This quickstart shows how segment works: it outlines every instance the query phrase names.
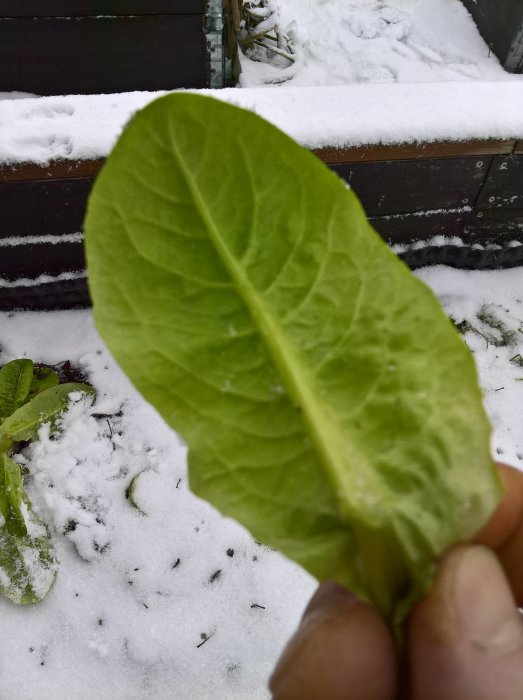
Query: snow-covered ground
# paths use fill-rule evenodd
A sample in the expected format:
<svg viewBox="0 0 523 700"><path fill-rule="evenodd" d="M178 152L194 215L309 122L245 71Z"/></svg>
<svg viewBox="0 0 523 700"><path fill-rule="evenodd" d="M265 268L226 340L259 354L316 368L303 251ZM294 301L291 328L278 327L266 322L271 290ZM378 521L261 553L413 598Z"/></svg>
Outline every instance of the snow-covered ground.
<svg viewBox="0 0 523 700"><path fill-rule="evenodd" d="M61 564L57 580L47 599L35 607L18 608L1 598L0 672L2 683L1 697L11 700L89 700L165 700L173 696L182 700L267 699L266 680L316 583L292 562L254 541L244 529L192 495L187 488L185 449L177 436L139 396L115 364L94 329L89 311L0 314L1 363L24 356L51 364L70 360L82 369L99 392L96 404L75 403L64 419L62 436L52 440L44 428L40 439L24 452L31 475L27 487L35 509L51 528ZM523 369L516 356L523 351L523 275L521 269L475 273L434 266L417 272L438 294L447 312L462 329L476 359L493 428L493 455L523 469ZM137 509L125 494L136 475L132 496Z"/></svg>
<svg viewBox="0 0 523 700"><path fill-rule="evenodd" d="M332 85L352 83L373 83L496 80L507 80L507 75L481 37L470 15L459 0L270 0L267 7L273 11L262 26L266 29L276 22L288 39L286 43L294 52L294 61L279 56L268 56L263 47L255 45L242 60L241 86L285 84L290 85Z"/></svg>

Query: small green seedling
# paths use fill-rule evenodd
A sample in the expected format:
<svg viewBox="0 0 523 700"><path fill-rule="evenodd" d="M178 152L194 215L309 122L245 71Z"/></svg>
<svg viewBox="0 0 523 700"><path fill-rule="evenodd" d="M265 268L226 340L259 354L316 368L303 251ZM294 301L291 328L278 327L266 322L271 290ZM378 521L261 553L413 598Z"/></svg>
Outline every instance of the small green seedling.
<svg viewBox="0 0 523 700"><path fill-rule="evenodd" d="M0 592L15 603L30 604L38 602L47 594L55 579L57 566L50 534L46 526L33 511L28 497L24 490L21 468L13 458L20 444L37 439L39 429L45 422L53 425L67 406L72 392L95 393L91 386L81 383L60 384L59 376L52 368L38 365L27 359L16 359L0 367L0 512L4 521L0 526Z"/></svg>

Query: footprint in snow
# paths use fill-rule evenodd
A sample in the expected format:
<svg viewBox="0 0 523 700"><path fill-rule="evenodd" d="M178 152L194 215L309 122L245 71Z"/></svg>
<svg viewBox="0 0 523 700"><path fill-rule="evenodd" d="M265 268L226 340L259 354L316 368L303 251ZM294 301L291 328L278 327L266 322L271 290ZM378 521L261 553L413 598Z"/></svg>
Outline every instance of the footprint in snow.
<svg viewBox="0 0 523 700"><path fill-rule="evenodd" d="M16 145L18 149L22 151L26 150L34 157L44 160L48 160L56 158L63 158L69 156L73 152L74 146L71 137L63 135L54 134L50 134L46 136L32 136L28 138L20 138L16 139Z"/></svg>
<svg viewBox="0 0 523 700"><path fill-rule="evenodd" d="M360 8L356 11L352 10L347 18L341 19L341 25L348 28L356 37L364 39L375 39L383 37L388 37L399 39L407 35L410 30L410 25L407 14L393 7L384 5L368 9Z"/></svg>
<svg viewBox="0 0 523 700"><path fill-rule="evenodd" d="M28 120L39 119L55 119L62 116L72 116L75 112L75 108L71 105L63 104L65 105L41 106L35 107L27 111L21 118Z"/></svg>

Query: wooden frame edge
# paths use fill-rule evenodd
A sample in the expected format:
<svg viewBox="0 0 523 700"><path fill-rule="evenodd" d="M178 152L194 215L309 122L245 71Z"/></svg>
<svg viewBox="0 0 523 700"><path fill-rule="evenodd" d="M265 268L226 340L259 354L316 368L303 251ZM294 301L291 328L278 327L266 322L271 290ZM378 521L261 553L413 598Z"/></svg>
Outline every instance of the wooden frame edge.
<svg viewBox="0 0 523 700"><path fill-rule="evenodd" d="M523 140L477 140L464 142L444 142L388 145L368 145L343 148L323 148L311 150L326 164L337 164L357 162L374 162L394 160L403 160L476 156L523 154ZM26 163L0 165L0 182L59 179L92 178L96 177L105 162L104 157L90 160L58 160L45 164Z"/></svg>

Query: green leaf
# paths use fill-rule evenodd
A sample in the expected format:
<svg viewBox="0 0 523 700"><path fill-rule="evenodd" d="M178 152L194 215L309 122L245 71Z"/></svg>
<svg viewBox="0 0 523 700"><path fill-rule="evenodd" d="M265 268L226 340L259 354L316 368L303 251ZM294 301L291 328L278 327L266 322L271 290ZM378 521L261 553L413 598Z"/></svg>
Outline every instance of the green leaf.
<svg viewBox="0 0 523 700"><path fill-rule="evenodd" d="M69 404L70 393L79 392L94 395L94 390L91 386L80 383L66 383L45 390L38 394L30 401L17 410L1 425L0 436L5 435L14 442L34 439L37 435L39 427L43 424L49 422L53 423Z"/></svg>
<svg viewBox="0 0 523 700"><path fill-rule="evenodd" d="M26 359L19 359L9 362L0 369L0 423L24 403L29 392L31 385L33 374L33 361Z"/></svg>
<svg viewBox="0 0 523 700"><path fill-rule="evenodd" d="M28 396L29 400L45 390L56 386L60 383L60 379L58 373L50 367L43 365L35 365L33 369L33 376Z"/></svg>
<svg viewBox="0 0 523 700"><path fill-rule="evenodd" d="M10 534L16 535L21 537L27 535L27 529L24 517L21 508L23 496L23 490L22 477L19 465L13 460L5 454L0 454L0 510L5 520L5 527Z"/></svg>
<svg viewBox="0 0 523 700"><path fill-rule="evenodd" d="M28 534L23 537L17 536L9 533L5 525L0 527L0 592L14 603L26 605L40 602L50 590L56 577L58 567L50 534L46 526L32 511L28 498L24 497L27 510L27 518Z"/></svg>
<svg viewBox="0 0 523 700"><path fill-rule="evenodd" d="M484 412L473 359L431 291L398 260L369 225L355 194L314 156L254 114L199 95L172 94L155 101L134 117L102 170L91 195L86 222L86 244L90 288L98 330L130 379L188 444L191 489L246 525L259 540L275 546L320 579L334 578L375 603L387 618L398 620L432 582L435 561L454 541L470 538L490 516L502 491L489 454L490 429Z"/></svg>
<svg viewBox="0 0 523 700"><path fill-rule="evenodd" d="M150 470L150 468L144 468L133 476L126 491L126 497L130 502L133 507L139 511L141 515L147 516L147 513L142 509L137 500L135 491L139 481L139 477Z"/></svg>

